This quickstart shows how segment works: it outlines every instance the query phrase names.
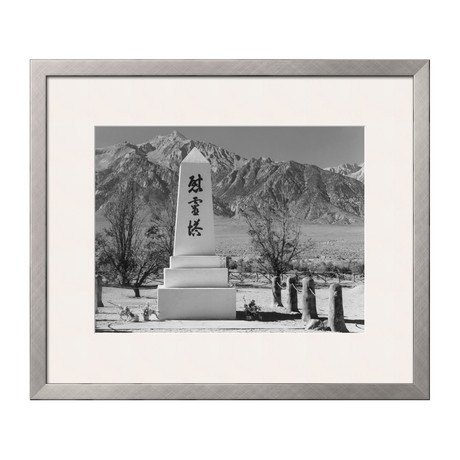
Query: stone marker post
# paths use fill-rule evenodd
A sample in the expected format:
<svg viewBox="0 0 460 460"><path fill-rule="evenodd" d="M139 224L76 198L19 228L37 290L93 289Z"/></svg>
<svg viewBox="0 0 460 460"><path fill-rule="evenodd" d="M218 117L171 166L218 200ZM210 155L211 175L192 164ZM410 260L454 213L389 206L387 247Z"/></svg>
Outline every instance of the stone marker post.
<svg viewBox="0 0 460 460"><path fill-rule="evenodd" d="M302 281L302 319L305 324L312 319L318 319L316 304L315 285L314 281L312 277L305 277Z"/></svg>
<svg viewBox="0 0 460 460"><path fill-rule="evenodd" d="M272 279L272 306L275 307L283 307L281 296L281 280L280 276L274 276Z"/></svg>
<svg viewBox="0 0 460 460"><path fill-rule="evenodd" d="M296 278L295 276L291 276L293 277L288 277L287 282L287 296L286 307L288 312L291 313L299 312L298 307L298 301L297 290L295 286Z"/></svg>
<svg viewBox="0 0 460 460"><path fill-rule="evenodd" d="M317 312L316 303L315 285L314 281L312 277L305 277L302 281L302 320L307 330L323 330L323 324L321 320L319 320Z"/></svg>
<svg viewBox="0 0 460 460"><path fill-rule="evenodd" d="M329 305L328 326L332 332L349 332L345 324L344 317L342 294L342 286L336 283L331 285L329 291Z"/></svg>
<svg viewBox="0 0 460 460"><path fill-rule="evenodd" d="M97 314L98 308L104 307L104 305L102 301L102 276L98 274L95 278L95 310Z"/></svg>

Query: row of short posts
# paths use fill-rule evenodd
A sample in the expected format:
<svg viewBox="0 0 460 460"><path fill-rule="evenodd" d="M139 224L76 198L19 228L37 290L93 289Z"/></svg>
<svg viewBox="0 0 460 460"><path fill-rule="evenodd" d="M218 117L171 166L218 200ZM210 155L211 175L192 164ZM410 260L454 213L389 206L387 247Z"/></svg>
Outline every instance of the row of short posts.
<svg viewBox="0 0 460 460"><path fill-rule="evenodd" d="M315 330L323 328L323 323L319 320L317 312L316 303L315 282L311 276L302 279L301 303L302 305L302 320L307 330ZM327 328L334 332L348 332L344 319L343 301L342 292L342 286L337 283L332 283L329 289L329 311L328 315ZM292 276L287 278L286 289L287 293L286 304L286 309L288 313L294 313L299 312L298 305L298 291L295 285L296 277ZM282 285L280 276L274 276L272 281L273 307L283 307L281 296Z"/></svg>

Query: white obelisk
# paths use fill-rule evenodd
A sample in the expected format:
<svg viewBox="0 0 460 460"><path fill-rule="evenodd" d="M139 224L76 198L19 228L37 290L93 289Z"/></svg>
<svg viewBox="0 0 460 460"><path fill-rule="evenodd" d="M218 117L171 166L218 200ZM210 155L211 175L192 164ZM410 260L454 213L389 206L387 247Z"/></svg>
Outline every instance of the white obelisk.
<svg viewBox="0 0 460 460"><path fill-rule="evenodd" d="M158 307L160 319L236 319L236 290L228 287L228 269L220 267L220 259L215 253L214 221L212 197L211 170L210 164L198 149L194 148L181 163L179 177L174 253L170 260L170 268L164 269L164 285L158 287Z"/></svg>

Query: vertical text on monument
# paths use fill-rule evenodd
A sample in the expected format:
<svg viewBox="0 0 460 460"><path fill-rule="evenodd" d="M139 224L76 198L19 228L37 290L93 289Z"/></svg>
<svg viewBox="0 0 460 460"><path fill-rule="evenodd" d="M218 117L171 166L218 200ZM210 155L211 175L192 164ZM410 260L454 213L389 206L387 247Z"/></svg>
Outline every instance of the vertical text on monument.
<svg viewBox="0 0 460 460"><path fill-rule="evenodd" d="M211 165L195 147L182 162L180 167L178 199L176 221L174 256L189 255L215 255L213 207L211 180Z"/></svg>

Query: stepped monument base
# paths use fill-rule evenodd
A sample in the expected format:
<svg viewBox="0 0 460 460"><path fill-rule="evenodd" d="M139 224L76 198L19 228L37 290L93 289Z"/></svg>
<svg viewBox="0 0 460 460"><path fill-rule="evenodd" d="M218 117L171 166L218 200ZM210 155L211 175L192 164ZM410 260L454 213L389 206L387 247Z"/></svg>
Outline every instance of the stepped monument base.
<svg viewBox="0 0 460 460"><path fill-rule="evenodd" d="M236 290L233 288L166 288L159 285L158 290L159 320L232 320L236 319Z"/></svg>

